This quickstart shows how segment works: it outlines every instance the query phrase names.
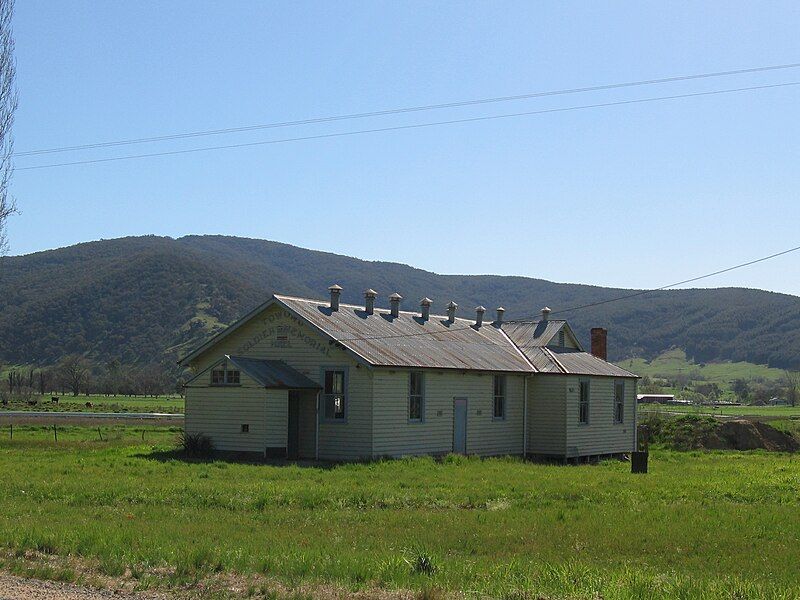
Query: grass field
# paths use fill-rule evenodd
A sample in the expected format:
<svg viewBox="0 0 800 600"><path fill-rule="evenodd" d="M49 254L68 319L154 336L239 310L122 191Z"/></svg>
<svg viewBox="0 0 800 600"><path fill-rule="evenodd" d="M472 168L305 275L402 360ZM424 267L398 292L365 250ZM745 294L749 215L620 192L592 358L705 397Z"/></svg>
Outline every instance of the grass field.
<svg viewBox="0 0 800 600"><path fill-rule="evenodd" d="M800 406L752 406L748 405L736 406L722 406L718 407L693 405L669 405L645 403L637 405L637 411L639 415L646 412L678 413L736 416L771 417L780 418L800 418Z"/></svg>
<svg viewBox="0 0 800 600"><path fill-rule="evenodd" d="M184 412L184 399L179 396L159 396L155 397L127 396L81 395L77 396L67 395L58 395L59 399L58 404L52 404L50 395L42 396L34 396L39 401L34 406L19 402L11 402L5 407L0 407L0 415L3 409L10 410L52 411L56 412L65 411L116 412L154 412L175 414ZM91 403L92 407L86 407L87 402Z"/></svg>
<svg viewBox="0 0 800 600"><path fill-rule="evenodd" d="M630 475L628 464L617 462L575 467L531 464L515 459L479 459L452 457L439 462L427 458L332 466L269 465L220 462L186 462L171 451L175 430L147 431L147 445L121 430L119 438L100 443L94 430L75 428L54 444L44 428L16 431L13 442L0 434L0 545L6 549L3 567L13 570L34 556L79 558L106 575L134 580L140 588L195 584L223 574L264 585L305 585L374 591L402 589L463 592L467 597L548 598L800 598L796 552L800 541L800 462L791 455L760 453L678 453L655 449L649 475ZM68 580L78 576L74 567L40 574Z"/></svg>

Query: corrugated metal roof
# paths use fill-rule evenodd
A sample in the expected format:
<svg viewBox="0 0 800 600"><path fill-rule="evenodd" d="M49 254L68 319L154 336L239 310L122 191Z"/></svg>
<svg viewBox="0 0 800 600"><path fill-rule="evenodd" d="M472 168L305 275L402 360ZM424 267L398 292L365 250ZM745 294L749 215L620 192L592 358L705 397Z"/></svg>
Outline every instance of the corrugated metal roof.
<svg viewBox="0 0 800 600"><path fill-rule="evenodd" d="M591 375L621 377L638 377L629 371L596 357L589 353L567 348L539 348L538 351L542 356L532 363L542 372L558 372L576 375ZM548 357L552 363L548 368L544 363Z"/></svg>
<svg viewBox="0 0 800 600"><path fill-rule="evenodd" d="M229 361L257 382L267 388L288 389L319 389L320 385L288 365L282 361L276 360L267 360L225 355Z"/></svg>
<svg viewBox="0 0 800 600"><path fill-rule="evenodd" d="M534 372L529 363L498 326L489 323L475 329L473 320L456 318L451 324L446 316L433 315L425 322L418 313L403 311L394 319L388 310L376 309L373 315L368 315L363 307L341 304L338 311L331 311L327 302L276 295L277 300L370 364L377 366L418 367L517 372Z"/></svg>
<svg viewBox="0 0 800 600"><path fill-rule="evenodd" d="M568 326L566 321L562 320L546 320L548 321L528 322L511 322L503 323L503 329L517 346L524 349L542 347L548 345L558 333L559 331Z"/></svg>

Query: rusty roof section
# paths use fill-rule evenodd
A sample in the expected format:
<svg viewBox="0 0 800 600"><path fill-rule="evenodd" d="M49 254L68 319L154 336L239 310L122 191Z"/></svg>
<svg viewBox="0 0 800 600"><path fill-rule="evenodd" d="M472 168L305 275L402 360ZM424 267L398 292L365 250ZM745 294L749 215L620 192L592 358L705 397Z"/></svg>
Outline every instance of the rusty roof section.
<svg viewBox="0 0 800 600"><path fill-rule="evenodd" d="M586 352L570 348L537 347L523 350L526 355L538 372L545 373L556 373L574 375L637 378L638 376L616 365L605 361Z"/></svg>
<svg viewBox="0 0 800 600"><path fill-rule="evenodd" d="M489 324L476 328L473 320L457 318L451 323L447 316L431 315L428 321L422 319L418 312L400 311L398 317L393 318L389 310L376 308L373 315L368 315L362 306L341 304L338 311L331 311L327 302L280 295L275 295L276 300L371 365L380 366L435 368L531 373L535 370L499 327Z"/></svg>
<svg viewBox="0 0 800 600"><path fill-rule="evenodd" d="M526 322L511 321L503 323L503 329L517 346L524 350L529 349L547 346L562 329L568 331L578 345L581 350L579 342L570 329L568 323L564 320L546 320L548 321Z"/></svg>

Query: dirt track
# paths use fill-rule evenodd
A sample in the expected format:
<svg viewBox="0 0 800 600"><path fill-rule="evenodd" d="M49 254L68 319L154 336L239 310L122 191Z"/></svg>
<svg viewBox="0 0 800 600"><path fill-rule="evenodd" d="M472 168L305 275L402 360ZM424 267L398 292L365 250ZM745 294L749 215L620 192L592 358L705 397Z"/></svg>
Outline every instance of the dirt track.
<svg viewBox="0 0 800 600"><path fill-rule="evenodd" d="M6 574L0 574L0 600L105 600L113 598L120 600L149 600L162 599L166 596L152 594L137 594L98 590L69 584L28 579Z"/></svg>

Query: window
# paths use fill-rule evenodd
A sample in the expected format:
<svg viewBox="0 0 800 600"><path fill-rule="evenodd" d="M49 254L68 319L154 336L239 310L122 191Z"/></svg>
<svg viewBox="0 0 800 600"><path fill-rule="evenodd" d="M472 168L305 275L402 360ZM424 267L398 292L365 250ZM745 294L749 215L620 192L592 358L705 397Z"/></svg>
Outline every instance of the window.
<svg viewBox="0 0 800 600"><path fill-rule="evenodd" d="M211 385L240 385L240 371L227 368L227 365L223 364L213 369L211 373Z"/></svg>
<svg viewBox="0 0 800 600"><path fill-rule="evenodd" d="M341 421L345 420L346 401L345 378L345 370L326 370L324 376L324 417L326 420Z"/></svg>
<svg viewBox="0 0 800 600"><path fill-rule="evenodd" d="M417 371L413 371L409 373L409 395L408 406L409 413L408 417L410 421L421 422L424 416L424 373Z"/></svg>
<svg viewBox="0 0 800 600"><path fill-rule="evenodd" d="M242 424L241 427L241 432L244 433L249 433L249 424Z"/></svg>
<svg viewBox="0 0 800 600"><path fill-rule="evenodd" d="M506 397L506 377L503 375L494 375L494 390L493 413L493 419L505 419Z"/></svg>
<svg viewBox="0 0 800 600"><path fill-rule="evenodd" d="M565 333L563 329L559 331L558 336L558 344L561 348L565 346Z"/></svg>
<svg viewBox="0 0 800 600"><path fill-rule="evenodd" d="M579 423L584 424L589 424L589 409L590 389L589 380L584 380L580 382L579 416Z"/></svg>
<svg viewBox="0 0 800 600"><path fill-rule="evenodd" d="M623 423L624 419L624 407L625 385L625 381L614 381L614 423Z"/></svg>

